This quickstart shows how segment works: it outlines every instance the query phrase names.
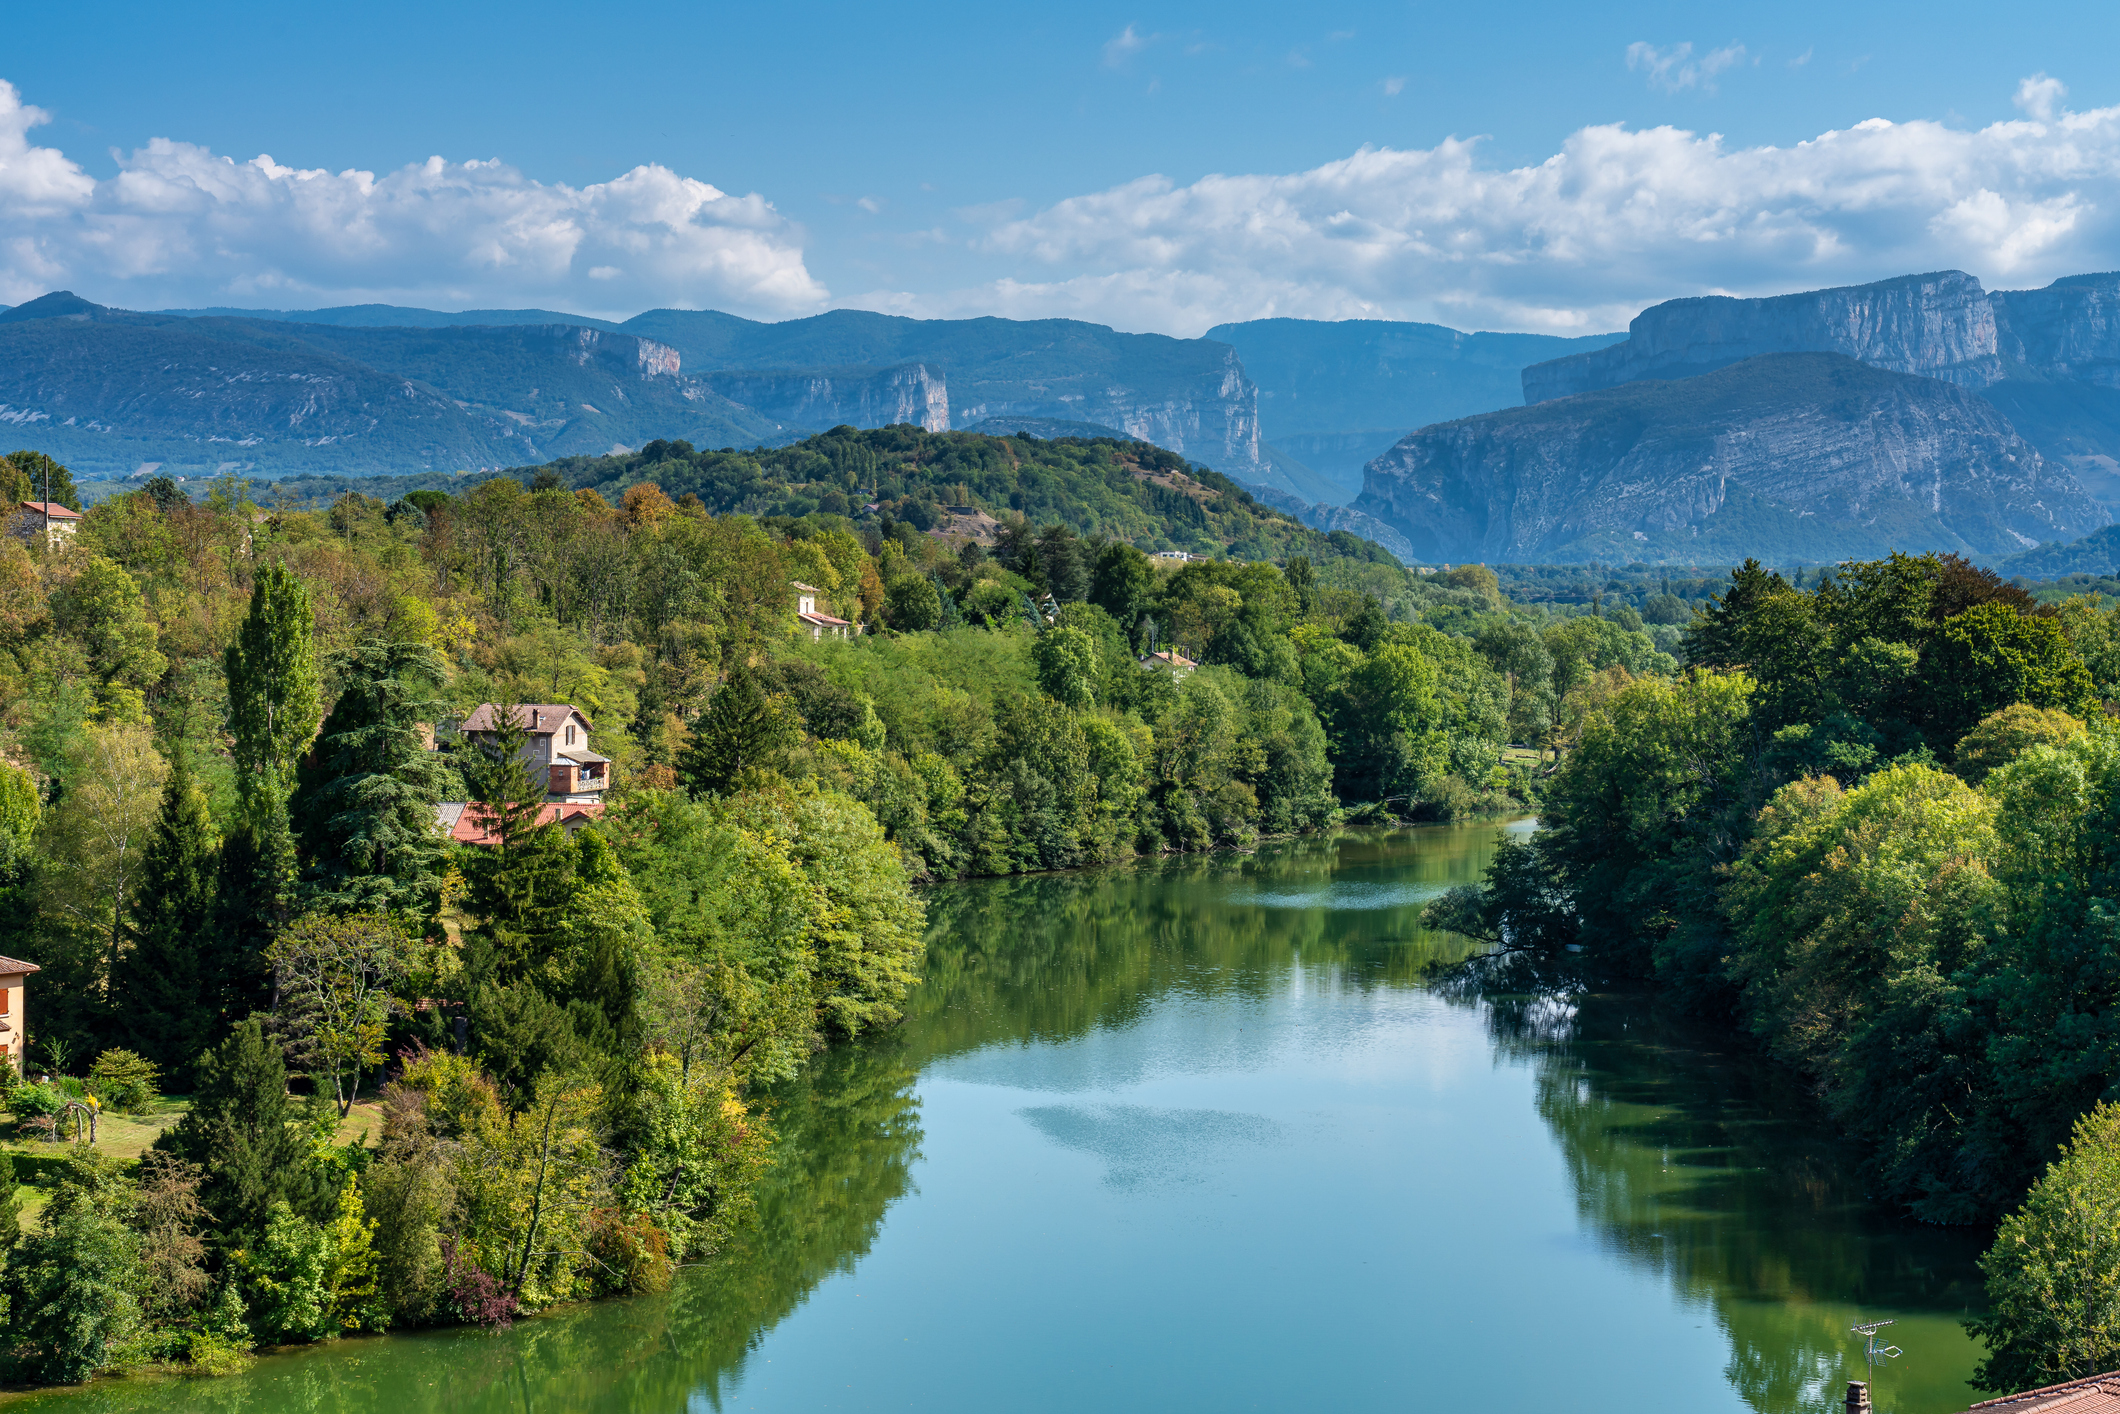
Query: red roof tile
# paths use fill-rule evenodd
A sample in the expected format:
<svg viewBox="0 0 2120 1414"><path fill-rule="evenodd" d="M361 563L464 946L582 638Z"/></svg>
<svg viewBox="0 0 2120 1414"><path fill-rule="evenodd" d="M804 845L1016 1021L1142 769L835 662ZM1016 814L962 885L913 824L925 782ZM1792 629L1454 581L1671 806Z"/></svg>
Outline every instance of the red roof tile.
<svg viewBox="0 0 2120 1414"><path fill-rule="evenodd" d="M2120 1414L2120 1370L2078 1380L2004 1396L1972 1405L1970 1411L1996 1411L2000 1414L2085 1414Z"/></svg>
<svg viewBox="0 0 2120 1414"><path fill-rule="evenodd" d="M499 837L488 828L492 821L474 803L462 811L450 828L450 836L453 842L479 845L499 844ZM566 828L574 828L603 813L607 807L601 802L547 803L540 806L536 823L541 826L556 821Z"/></svg>

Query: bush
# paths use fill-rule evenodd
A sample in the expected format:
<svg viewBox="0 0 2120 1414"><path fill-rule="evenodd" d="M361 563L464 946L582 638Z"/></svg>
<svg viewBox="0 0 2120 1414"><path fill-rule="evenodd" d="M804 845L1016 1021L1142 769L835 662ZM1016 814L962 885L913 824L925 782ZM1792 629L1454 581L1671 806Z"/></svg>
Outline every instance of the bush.
<svg viewBox="0 0 2120 1414"><path fill-rule="evenodd" d="M600 1294L610 1295L654 1293L669 1289L673 1274L668 1235L644 1214L628 1217L616 1209L604 1208L592 1214L586 1250L591 1262L593 1279Z"/></svg>
<svg viewBox="0 0 2120 1414"><path fill-rule="evenodd" d="M20 1122L56 1115L66 1102L65 1097L50 1086L32 1083L19 1083L9 1087L6 1097L6 1108Z"/></svg>
<svg viewBox="0 0 2120 1414"><path fill-rule="evenodd" d="M123 1113L140 1114L151 1110L160 1100L158 1066L129 1050L111 1049L101 1053L91 1067L86 1087L104 1107Z"/></svg>

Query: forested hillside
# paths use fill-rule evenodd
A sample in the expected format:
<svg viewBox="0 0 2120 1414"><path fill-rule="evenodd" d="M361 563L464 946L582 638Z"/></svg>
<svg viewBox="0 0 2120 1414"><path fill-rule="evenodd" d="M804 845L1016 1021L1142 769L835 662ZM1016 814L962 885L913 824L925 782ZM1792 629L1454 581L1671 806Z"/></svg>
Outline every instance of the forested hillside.
<svg viewBox="0 0 2120 1414"><path fill-rule="evenodd" d="M380 500L353 491L318 509L260 505L230 476L195 501L166 478L90 507L69 540L0 537L0 953L34 963L26 1082L4 1092L24 1142L90 1093L115 1114L180 1089L190 1106L137 1169L82 1168L0 1273L6 1376L34 1383L156 1363L230 1369L250 1347L395 1326L482 1322L600 1293L658 1289L679 1261L707 1261L741 1221L771 1133L757 1095L825 1044L891 1026L919 968L922 879L1048 869L1319 828L1351 811L1433 819L1535 799L1539 769L1510 740L1558 748L1614 686L1674 670L1630 607L1607 617L1511 606L1487 570L1418 576L1363 542L1317 534L1144 444L999 439L898 428L831 434L763 457L664 445ZM606 810L571 836L539 813L545 785L522 767L518 729L473 741L456 729L480 703L568 703L616 775ZM0 499L19 500L50 470L54 500L77 501L67 469L25 452L0 461ZM813 641L795 617L798 581L861 634ZM493 845L453 844L437 814L459 800ZM1201 559L1156 561L1125 537L1198 546Z"/></svg>
<svg viewBox="0 0 2120 1414"><path fill-rule="evenodd" d="M1686 675L1621 685L1585 711L1575 746L1552 780L1531 842L1504 846L1484 889L1460 890L1431 909L1430 921L1499 943L1498 965L1564 987L1651 978L1685 1006L1734 1017L1811 1087L1836 1127L1859 1143L1873 1191L1928 1222L1989 1222L2018 1202L2074 1132L2072 1167L2051 1174L1987 1259L1996 1315L1975 1323L1992 1350L1986 1385L2010 1390L2104 1367L2081 1305L2055 1311L2054 1282L2110 1290L2113 1270L2090 1249L2103 1239L2065 1215L2112 1200L2113 1111L2095 1110L2120 1077L2111 1024L2120 1000L2111 921L2120 911L2120 726L2120 609L2093 595L2049 605L1959 559L1897 556L1830 570L1806 590L1748 563L1685 631Z"/></svg>

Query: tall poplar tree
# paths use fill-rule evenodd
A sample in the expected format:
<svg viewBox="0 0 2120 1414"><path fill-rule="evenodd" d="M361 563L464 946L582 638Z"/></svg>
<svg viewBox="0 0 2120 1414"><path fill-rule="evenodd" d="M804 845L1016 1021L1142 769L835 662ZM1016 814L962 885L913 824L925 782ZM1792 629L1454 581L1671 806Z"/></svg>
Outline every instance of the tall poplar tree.
<svg viewBox="0 0 2120 1414"><path fill-rule="evenodd" d="M313 642L314 617L306 588L284 564L270 563L258 570L248 615L225 655L233 754L247 793L291 780L298 760L317 730L321 715L319 677Z"/></svg>
<svg viewBox="0 0 2120 1414"><path fill-rule="evenodd" d="M132 946L117 959L111 985L115 1025L137 1052L180 1075L220 1035L223 1023L226 964L214 922L219 843L206 801L181 752L165 787L160 818L144 853L139 890L128 924Z"/></svg>
<svg viewBox="0 0 2120 1414"><path fill-rule="evenodd" d="M393 913L428 920L439 907L443 842L437 827L435 809L445 775L443 765L425 745L422 731L444 708L431 694L444 669L438 654L424 644L370 640L341 655L334 664L343 689L310 754L300 766L290 816L308 866L304 881L321 904L335 911Z"/></svg>

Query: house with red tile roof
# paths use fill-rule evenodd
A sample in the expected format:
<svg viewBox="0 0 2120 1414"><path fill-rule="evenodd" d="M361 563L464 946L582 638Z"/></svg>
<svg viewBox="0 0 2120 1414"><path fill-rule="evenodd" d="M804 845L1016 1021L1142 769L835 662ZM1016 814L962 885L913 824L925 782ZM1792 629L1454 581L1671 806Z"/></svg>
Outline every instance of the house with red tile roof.
<svg viewBox="0 0 2120 1414"><path fill-rule="evenodd" d="M797 593L797 615L799 623L815 642L828 635L843 639L859 632L859 627L848 621L820 611L817 607L817 597L825 591L800 582L790 582Z"/></svg>
<svg viewBox="0 0 2120 1414"><path fill-rule="evenodd" d="M2000 1397L1972 1405L1967 1414L1982 1410L1988 1414L2086 1414L2120 1414L2120 1371L2116 1371Z"/></svg>
<svg viewBox="0 0 2120 1414"><path fill-rule="evenodd" d="M10 530L19 540L34 541L41 533L49 545L59 545L69 540L82 519L82 513L55 502L25 501L20 502L10 521Z"/></svg>

